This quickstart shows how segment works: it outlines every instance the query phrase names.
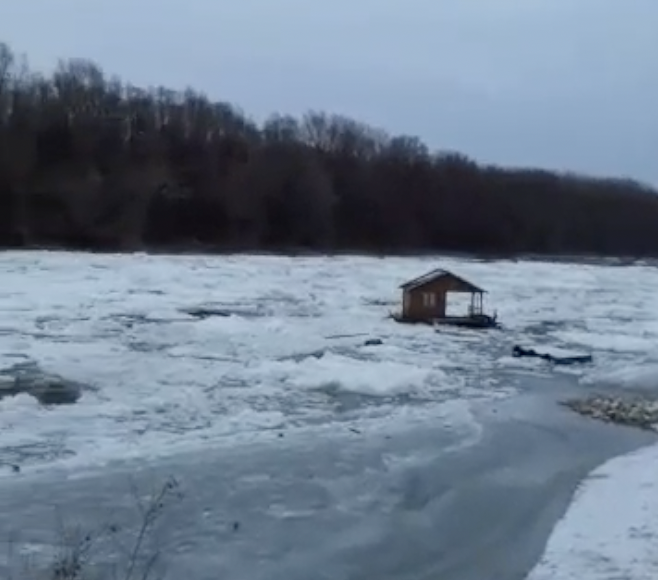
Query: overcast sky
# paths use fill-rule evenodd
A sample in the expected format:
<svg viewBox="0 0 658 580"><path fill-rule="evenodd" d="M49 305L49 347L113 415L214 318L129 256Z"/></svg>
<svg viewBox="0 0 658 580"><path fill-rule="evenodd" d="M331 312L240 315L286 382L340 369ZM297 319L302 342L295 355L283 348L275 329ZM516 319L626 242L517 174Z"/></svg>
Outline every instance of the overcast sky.
<svg viewBox="0 0 658 580"><path fill-rule="evenodd" d="M273 111L297 114L313 108L346 114L393 132L419 135L433 148L459 150L479 160L514 165L532 165L598 174L630 176L658 186L658 0L326 0L5 0L0 2L0 39L28 55L34 67L50 67L61 57L86 57L135 84L166 85L176 89L190 85L218 99L234 102L259 120Z"/></svg>

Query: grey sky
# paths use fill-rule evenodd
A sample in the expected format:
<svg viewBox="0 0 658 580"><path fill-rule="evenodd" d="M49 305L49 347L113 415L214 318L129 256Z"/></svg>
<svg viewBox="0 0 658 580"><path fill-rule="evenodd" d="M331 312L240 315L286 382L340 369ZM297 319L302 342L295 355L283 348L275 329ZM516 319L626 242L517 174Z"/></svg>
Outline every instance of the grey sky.
<svg viewBox="0 0 658 580"><path fill-rule="evenodd" d="M189 85L219 99L233 101L259 120L272 111L298 114L313 108L349 115L391 131L419 135L433 148L461 150L479 160L514 165L534 165L593 173L631 176L658 186L658 0L647 0L311 0L10 0L0 3L0 37L18 51L27 53L33 66L50 68L59 57L86 57L135 84L151 84L182 88Z"/></svg>

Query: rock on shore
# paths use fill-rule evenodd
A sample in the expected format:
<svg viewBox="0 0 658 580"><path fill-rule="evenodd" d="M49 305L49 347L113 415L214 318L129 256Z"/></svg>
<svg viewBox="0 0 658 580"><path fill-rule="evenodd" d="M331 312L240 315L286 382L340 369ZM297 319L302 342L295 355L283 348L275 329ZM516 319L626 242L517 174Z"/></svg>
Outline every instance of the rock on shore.
<svg viewBox="0 0 658 580"><path fill-rule="evenodd" d="M569 408L582 415L609 422L633 426L645 429L658 430L658 400L654 400L642 398L626 399L621 397L605 396L596 395L588 398L568 400L562 403Z"/></svg>

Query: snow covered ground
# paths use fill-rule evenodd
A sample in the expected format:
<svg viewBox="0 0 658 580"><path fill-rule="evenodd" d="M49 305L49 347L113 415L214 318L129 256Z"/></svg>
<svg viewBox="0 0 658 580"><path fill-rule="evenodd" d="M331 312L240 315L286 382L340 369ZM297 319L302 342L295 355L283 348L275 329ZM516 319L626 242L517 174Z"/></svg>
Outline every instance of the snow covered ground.
<svg viewBox="0 0 658 580"><path fill-rule="evenodd" d="M504 373L516 370L538 373L554 372L542 361L511 358L513 344L594 353L594 366L558 370L577 374L584 385L653 390L658 382L658 269L651 266L597 266L504 261L490 262L455 259L308 258L251 256L193 257L88 255L44 252L7 252L0 255L0 372L18 363L34 363L39 369L88 385L77 404L43 409L28 394L0 400L0 463L20 463L24 472L100 466L112 460L163 456L187 450L303 432L394 425L402 429L412 421L436 420L437 413L475 441L480 429L469 409L473 401L515 395ZM605 476L585 485L568 517L559 525L533 580L548 578L544 570L556 570L552 578L571 578L560 566L573 562L572 577L589 578L569 554L614 558L621 546L640 546L652 528L637 532L617 514L610 522L590 523L594 505L613 505L607 494L617 497L615 513L629 513L658 494L642 484L655 470L655 459L619 458L602 469ZM496 310L505 330L482 332L410 327L392 322L385 316L399 305L399 284L437 266L452 270L489 290L485 305ZM219 309L230 315L199 319L185 312L195 308ZM607 532L633 538L610 547L603 538ZM383 345L365 346L368 338L381 338ZM592 579L620 577L602 574ZM463 308L458 297L452 307Z"/></svg>
<svg viewBox="0 0 658 580"><path fill-rule="evenodd" d="M611 460L592 473L576 494L570 509L554 530L542 559L529 575L527 580L655 580L658 576L658 445L642 448L637 452Z"/></svg>

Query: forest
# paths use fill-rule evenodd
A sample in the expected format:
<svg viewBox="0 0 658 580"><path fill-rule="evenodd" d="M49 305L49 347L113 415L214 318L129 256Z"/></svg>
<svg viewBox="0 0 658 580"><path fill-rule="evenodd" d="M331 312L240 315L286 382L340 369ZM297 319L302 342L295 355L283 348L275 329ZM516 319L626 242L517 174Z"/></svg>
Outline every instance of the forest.
<svg viewBox="0 0 658 580"><path fill-rule="evenodd" d="M388 253L451 252L504 255L533 254L585 254L607 256L658 256L658 193L648 186L628 179L599 178L535 169L513 169L481 164L457 152L431 150L415 136L393 135L350 118L311 110L300 119L278 113L258 124L235 105L214 101L191 89L178 92L162 88L139 88L107 75L92 62L78 59L63 61L48 75L32 71L25 57L15 54L9 46L0 43L0 246L7 248L53 247L99 251L295 251Z"/></svg>

